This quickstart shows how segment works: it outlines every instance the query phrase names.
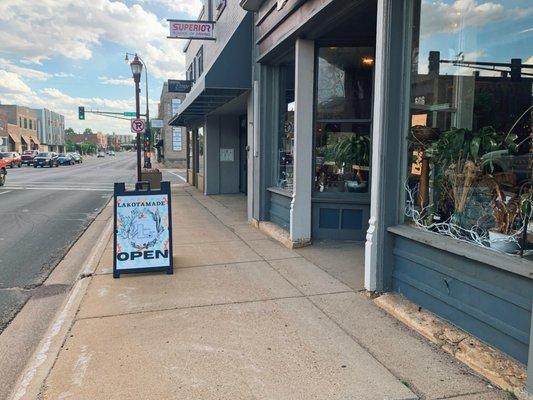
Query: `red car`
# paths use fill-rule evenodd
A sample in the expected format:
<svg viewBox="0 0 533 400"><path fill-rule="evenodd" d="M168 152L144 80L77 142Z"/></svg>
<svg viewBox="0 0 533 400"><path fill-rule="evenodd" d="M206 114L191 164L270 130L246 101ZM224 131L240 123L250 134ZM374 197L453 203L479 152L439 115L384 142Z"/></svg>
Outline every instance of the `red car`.
<svg viewBox="0 0 533 400"><path fill-rule="evenodd" d="M0 155L1 158L8 161L9 163L9 167L12 168L16 166L20 168L22 166L22 162L20 154L16 152L2 152Z"/></svg>
<svg viewBox="0 0 533 400"><path fill-rule="evenodd" d="M6 159L5 159L0 156L0 187L4 185L6 180L7 170L7 166L11 163Z"/></svg>
<svg viewBox="0 0 533 400"><path fill-rule="evenodd" d="M29 166L33 164L34 159L39 152L36 150L25 150L21 156L21 163Z"/></svg>

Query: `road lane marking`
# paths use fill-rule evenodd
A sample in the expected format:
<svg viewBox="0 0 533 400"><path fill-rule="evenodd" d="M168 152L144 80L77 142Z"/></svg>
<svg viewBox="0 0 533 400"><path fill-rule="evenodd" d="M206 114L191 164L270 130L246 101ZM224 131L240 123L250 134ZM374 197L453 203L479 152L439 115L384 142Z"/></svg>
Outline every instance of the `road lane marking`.
<svg viewBox="0 0 533 400"><path fill-rule="evenodd" d="M0 192L0 195L8 193L12 191L13 190L5 190L7 191Z"/></svg>
<svg viewBox="0 0 533 400"><path fill-rule="evenodd" d="M177 177L183 181L183 182L187 182L186 179L179 175L170 171L164 171L167 172Z"/></svg>
<svg viewBox="0 0 533 400"><path fill-rule="evenodd" d="M20 186L10 186L9 189L12 190L41 190L46 191L46 190L69 191L104 191L113 192L113 188L101 188L79 187L42 187Z"/></svg>

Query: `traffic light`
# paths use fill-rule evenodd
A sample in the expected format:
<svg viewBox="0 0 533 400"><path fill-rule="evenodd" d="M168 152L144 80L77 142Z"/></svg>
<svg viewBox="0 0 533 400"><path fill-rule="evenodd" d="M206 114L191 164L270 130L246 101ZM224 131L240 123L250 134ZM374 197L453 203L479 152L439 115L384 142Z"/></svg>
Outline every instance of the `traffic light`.
<svg viewBox="0 0 533 400"><path fill-rule="evenodd" d="M79 120L85 120L85 108L82 106L81 106L78 108Z"/></svg>

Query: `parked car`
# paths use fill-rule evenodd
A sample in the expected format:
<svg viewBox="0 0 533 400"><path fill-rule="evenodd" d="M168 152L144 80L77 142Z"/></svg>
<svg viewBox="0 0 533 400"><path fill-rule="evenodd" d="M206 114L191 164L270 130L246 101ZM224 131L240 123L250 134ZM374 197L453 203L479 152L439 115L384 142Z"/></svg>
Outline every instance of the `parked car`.
<svg viewBox="0 0 533 400"><path fill-rule="evenodd" d="M59 165L73 165L76 163L73 157L68 153L60 153L58 156L57 161Z"/></svg>
<svg viewBox="0 0 533 400"><path fill-rule="evenodd" d="M75 162L76 163L82 163L83 161L83 159L79 153L75 152L69 152L71 153L66 153L70 155L71 155Z"/></svg>
<svg viewBox="0 0 533 400"><path fill-rule="evenodd" d="M57 153L53 152L42 152L37 155L34 159L34 166L36 169L39 165L40 166L42 167L47 166L51 168L55 166L56 167L58 167L58 157Z"/></svg>
<svg viewBox="0 0 533 400"><path fill-rule="evenodd" d="M16 166L20 168L22 164L21 163L21 157L19 153L15 152L2 152L1 154L3 158L9 160L9 166L10 168L14 168Z"/></svg>
<svg viewBox="0 0 533 400"><path fill-rule="evenodd" d="M105 156L105 152L101 151L99 153L98 151L97 158L104 158Z"/></svg>
<svg viewBox="0 0 533 400"><path fill-rule="evenodd" d="M115 152L111 150L111 151L108 152L108 155L111 156L115 156Z"/></svg>
<svg viewBox="0 0 533 400"><path fill-rule="evenodd" d="M29 166L33 164L33 161L39 152L36 150L25 150L21 156L21 161L22 165L27 165Z"/></svg>
<svg viewBox="0 0 533 400"><path fill-rule="evenodd" d="M9 163L8 159L4 158L0 155L0 186L2 186L4 185L6 181L7 171L7 167Z"/></svg>

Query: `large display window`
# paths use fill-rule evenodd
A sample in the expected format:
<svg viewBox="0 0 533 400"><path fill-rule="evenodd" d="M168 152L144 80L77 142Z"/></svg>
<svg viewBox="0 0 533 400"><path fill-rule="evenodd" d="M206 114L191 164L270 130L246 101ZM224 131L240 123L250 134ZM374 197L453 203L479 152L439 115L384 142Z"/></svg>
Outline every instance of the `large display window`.
<svg viewBox="0 0 533 400"><path fill-rule="evenodd" d="M415 1L412 25L412 39L410 73L410 100L408 164L408 177L405 184L407 222L417 227L505 253L526 255L531 254L533 238L532 206L533 202L533 151L531 122L533 113L533 33L531 29L531 15L524 2L510 0L465 2L448 0L433 2Z"/></svg>
<svg viewBox="0 0 533 400"><path fill-rule="evenodd" d="M316 193L328 192L333 193L365 193L369 191L370 142L374 54L374 49L370 47L341 47L323 46L317 48L316 73L315 131L315 165L314 188Z"/></svg>
<svg viewBox="0 0 533 400"><path fill-rule="evenodd" d="M274 186L291 192L293 191L294 167L294 122L295 100L295 66L294 62L290 62L279 65L279 103L277 133L275 140L277 141L277 153L275 156L276 161L274 174L275 178Z"/></svg>

